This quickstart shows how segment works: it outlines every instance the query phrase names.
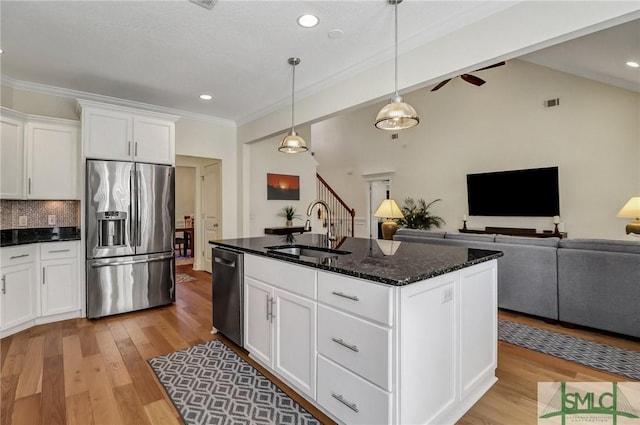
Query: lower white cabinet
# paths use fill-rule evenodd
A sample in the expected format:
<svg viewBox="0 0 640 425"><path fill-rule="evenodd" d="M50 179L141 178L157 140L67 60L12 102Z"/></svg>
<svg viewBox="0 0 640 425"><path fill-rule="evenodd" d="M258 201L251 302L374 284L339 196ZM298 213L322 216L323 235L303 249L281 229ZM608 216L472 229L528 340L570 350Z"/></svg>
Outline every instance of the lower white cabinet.
<svg viewBox="0 0 640 425"><path fill-rule="evenodd" d="M73 242L56 242L40 244L41 290L41 316L48 316L75 311L79 309L78 295L78 277L77 244Z"/></svg>
<svg viewBox="0 0 640 425"><path fill-rule="evenodd" d="M0 309L0 337L4 337L26 329L34 325L77 317L81 316L80 287L78 276L78 261L77 257L79 241L62 241L1 248L2 265L0 271L2 278Z"/></svg>
<svg viewBox="0 0 640 425"><path fill-rule="evenodd" d="M314 399L316 391L316 305L314 300L279 288L252 276L260 275L260 265L252 260L251 256L245 255L245 279L244 283L245 311L245 325L244 346L250 352L251 356L268 367L277 375L301 392ZM296 268L304 268L286 264L291 272L283 275L275 285L285 283L292 275L296 275ZM315 286L314 282L301 282L301 289L309 283Z"/></svg>
<svg viewBox="0 0 640 425"><path fill-rule="evenodd" d="M0 329L5 337L4 330L15 328L19 330L26 329L37 315L36 278L36 245L23 246L2 248L2 263L1 273L2 285L0 293L1 298L0 307Z"/></svg>
<svg viewBox="0 0 640 425"><path fill-rule="evenodd" d="M497 352L497 264L494 260L403 286L392 286L245 254L245 347L253 357L339 422L347 424L429 424L454 423L496 382Z"/></svg>

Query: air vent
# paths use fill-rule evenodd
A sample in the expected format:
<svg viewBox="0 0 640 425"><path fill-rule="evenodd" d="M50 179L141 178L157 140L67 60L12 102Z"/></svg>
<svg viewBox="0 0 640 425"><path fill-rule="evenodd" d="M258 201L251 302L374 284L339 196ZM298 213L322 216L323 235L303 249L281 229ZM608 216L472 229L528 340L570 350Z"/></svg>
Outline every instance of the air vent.
<svg viewBox="0 0 640 425"><path fill-rule="evenodd" d="M544 104L546 108L558 106L560 103L559 98L554 98L556 99L551 99L545 100Z"/></svg>
<svg viewBox="0 0 640 425"><path fill-rule="evenodd" d="M217 2L217 0L188 0L198 5L210 10L213 9L213 8Z"/></svg>

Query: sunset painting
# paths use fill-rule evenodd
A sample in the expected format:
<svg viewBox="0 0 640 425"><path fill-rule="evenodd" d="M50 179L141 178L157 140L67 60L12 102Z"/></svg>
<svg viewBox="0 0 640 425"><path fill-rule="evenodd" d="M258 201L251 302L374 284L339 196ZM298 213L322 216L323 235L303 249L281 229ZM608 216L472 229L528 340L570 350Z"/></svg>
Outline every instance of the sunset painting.
<svg viewBox="0 0 640 425"><path fill-rule="evenodd" d="M267 173L267 200L300 200L299 183L299 176L290 175L274 174Z"/></svg>

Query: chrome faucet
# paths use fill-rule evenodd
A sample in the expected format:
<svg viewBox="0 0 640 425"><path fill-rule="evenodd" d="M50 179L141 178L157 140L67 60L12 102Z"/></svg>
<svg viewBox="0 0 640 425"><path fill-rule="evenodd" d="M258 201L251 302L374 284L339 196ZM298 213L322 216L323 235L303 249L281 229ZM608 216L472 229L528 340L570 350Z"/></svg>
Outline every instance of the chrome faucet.
<svg viewBox="0 0 640 425"><path fill-rule="evenodd" d="M327 212L327 221L328 219L327 228L327 242L330 248L331 246L331 241L336 240L336 237L331 234L332 214L329 205L325 201L321 200L314 200L309 204L307 211L307 219L304 228L305 231L311 231L311 224L310 217L314 207L318 204L324 206Z"/></svg>

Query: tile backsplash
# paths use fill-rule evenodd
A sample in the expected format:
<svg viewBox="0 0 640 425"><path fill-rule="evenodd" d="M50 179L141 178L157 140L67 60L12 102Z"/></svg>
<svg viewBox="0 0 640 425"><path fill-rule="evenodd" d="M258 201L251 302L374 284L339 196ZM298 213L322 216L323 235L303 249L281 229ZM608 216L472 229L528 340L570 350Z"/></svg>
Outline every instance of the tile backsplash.
<svg viewBox="0 0 640 425"><path fill-rule="evenodd" d="M0 229L34 228L49 227L60 227L75 226L80 227L80 201L66 201L39 200L35 201L31 200L0 200ZM20 226L19 216L26 216L27 226ZM48 219L50 215L55 216L55 225L48 225Z"/></svg>

